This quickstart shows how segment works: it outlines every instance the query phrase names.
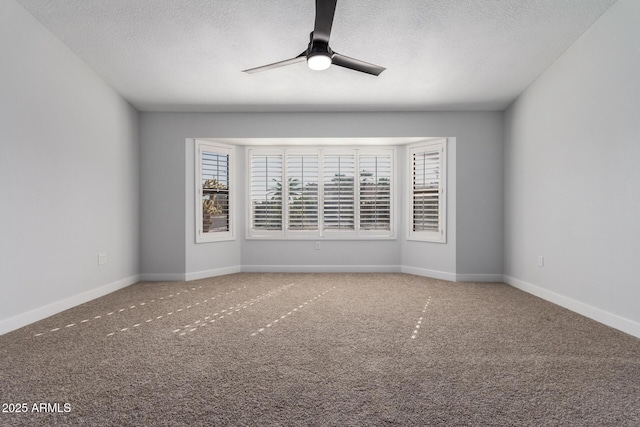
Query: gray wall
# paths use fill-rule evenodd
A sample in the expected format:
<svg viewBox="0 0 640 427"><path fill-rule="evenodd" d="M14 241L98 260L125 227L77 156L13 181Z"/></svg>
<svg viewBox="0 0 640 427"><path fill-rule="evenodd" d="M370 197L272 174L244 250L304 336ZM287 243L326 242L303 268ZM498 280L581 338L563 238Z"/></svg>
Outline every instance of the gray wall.
<svg viewBox="0 0 640 427"><path fill-rule="evenodd" d="M283 265L299 269L334 266L405 266L418 273L442 272L454 280L457 271L471 275L500 275L502 264L502 156L502 114L498 112L470 113L141 113L141 146L142 274L148 278L165 278L196 277L203 272L223 272L240 266L247 270L263 270ZM320 251L315 250L310 242L244 240L244 192L238 196L238 239L234 242L195 244L193 189L194 175L193 138L368 137L417 136L444 136L456 138L449 148L449 238L447 244L407 242L402 228L396 241L325 241ZM484 192L481 201L465 212L456 212L456 205L461 195L472 195L475 201L479 192ZM244 150L238 149L239 182L244 183ZM456 168L456 159L461 155L467 169ZM401 168L404 158L402 149L398 151ZM466 231L461 235L455 231L460 226ZM401 225L404 211L399 209ZM480 256L470 255L477 251L482 252ZM460 245L469 246L458 252Z"/></svg>
<svg viewBox="0 0 640 427"><path fill-rule="evenodd" d="M457 272L459 280L476 280L501 281L503 250L503 179L503 114L491 117L489 124L486 117L476 116L466 122L471 134L459 139L456 162L457 178L457 199L455 220L457 224Z"/></svg>
<svg viewBox="0 0 640 427"><path fill-rule="evenodd" d="M504 269L506 281L589 316L640 336L640 277L637 264L640 257L640 83L640 1L619 0L552 66L507 110L505 128L505 248ZM545 267L536 267L539 254L545 257Z"/></svg>
<svg viewBox="0 0 640 427"><path fill-rule="evenodd" d="M20 6L12 0L0 2L0 294L0 333L62 310L136 281L139 268L138 149L138 113ZM98 266L98 253L107 253L108 264Z"/></svg>
<svg viewBox="0 0 640 427"><path fill-rule="evenodd" d="M174 125L182 116L175 116L140 113L140 144L141 160L140 178L141 190L140 197L141 219L141 272L144 279L151 280L158 278L168 280L184 280L186 258L184 245L185 239L185 137L182 133L182 129Z"/></svg>

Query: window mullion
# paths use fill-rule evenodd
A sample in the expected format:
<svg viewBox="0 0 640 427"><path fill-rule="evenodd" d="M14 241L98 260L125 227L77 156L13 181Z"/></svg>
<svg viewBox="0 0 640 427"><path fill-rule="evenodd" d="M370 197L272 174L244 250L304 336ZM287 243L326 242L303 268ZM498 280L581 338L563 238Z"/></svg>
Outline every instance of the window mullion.
<svg viewBox="0 0 640 427"><path fill-rule="evenodd" d="M289 209L288 203L289 189L288 177L287 168L287 164L288 160L287 155L288 154L287 150L282 150L282 165L281 180L282 184L281 189L281 197L282 229L283 236L287 237L289 229L288 213Z"/></svg>
<svg viewBox="0 0 640 427"><path fill-rule="evenodd" d="M203 209L202 205L203 195L203 190L201 182L202 180L202 152L203 150L201 145L197 144L197 163L196 188L198 193L196 199L196 218L197 232L200 236L203 232L203 225L202 221L203 215Z"/></svg>
<svg viewBox="0 0 640 427"><path fill-rule="evenodd" d="M388 190L389 194L388 199L389 231L390 235L395 235L396 228L395 225L395 219L394 215L395 209L394 200L396 189L397 179L395 175L396 168L395 165L395 158L396 156L389 152L389 181Z"/></svg>
<svg viewBox="0 0 640 427"><path fill-rule="evenodd" d="M324 233L324 150L318 150L318 215L318 229L319 237L323 237Z"/></svg>
<svg viewBox="0 0 640 427"><path fill-rule="evenodd" d="M358 236L360 229L360 177L360 160L359 156L360 152L359 150L354 150L355 163L354 186L354 227L355 235Z"/></svg>
<svg viewBox="0 0 640 427"><path fill-rule="evenodd" d="M440 146L438 151L441 164L440 173L440 183L438 196L439 202L439 213L438 217L439 221L439 232L442 237L444 234L444 230L445 218L443 218L444 209L440 208L443 206L445 196L444 191L444 187L446 180L444 175L444 171L446 167L443 163L444 151L444 146Z"/></svg>

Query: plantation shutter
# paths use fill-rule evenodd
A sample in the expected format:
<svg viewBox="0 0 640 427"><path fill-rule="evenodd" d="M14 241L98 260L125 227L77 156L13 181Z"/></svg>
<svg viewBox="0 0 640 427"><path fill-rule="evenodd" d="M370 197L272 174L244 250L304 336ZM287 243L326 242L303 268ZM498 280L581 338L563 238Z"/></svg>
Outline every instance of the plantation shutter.
<svg viewBox="0 0 640 427"><path fill-rule="evenodd" d="M392 158L391 154L370 155L362 153L359 157L359 167L360 171L359 178L360 200L359 225L361 230L391 230L391 188Z"/></svg>
<svg viewBox="0 0 640 427"><path fill-rule="evenodd" d="M444 185L444 147L443 143L437 143L411 149L412 179L412 231L419 238L421 234L425 240L443 241L444 229L444 193L443 189Z"/></svg>
<svg viewBox="0 0 640 427"><path fill-rule="evenodd" d="M214 152L203 149L201 152L201 161L202 209L202 232L207 233L224 232L229 231L229 154Z"/></svg>
<svg viewBox="0 0 640 427"><path fill-rule="evenodd" d="M251 214L251 228L255 230L282 230L282 204L283 190L282 186L283 166L283 155L275 153L273 154L250 154L250 192Z"/></svg>
<svg viewBox="0 0 640 427"><path fill-rule="evenodd" d="M355 154L325 154L323 158L323 162L324 206L323 221L325 230L355 230L355 190L354 186L355 172Z"/></svg>
<svg viewBox="0 0 640 427"><path fill-rule="evenodd" d="M203 243L234 240L234 205L233 201L235 189L233 180L234 162L234 147L226 144L195 139L194 143L195 153L195 197L194 202L195 224L195 243Z"/></svg>
<svg viewBox="0 0 640 427"><path fill-rule="evenodd" d="M332 239L383 238L395 237L394 214L394 158L396 150L388 147L354 148L268 148L252 147L247 149L248 189L247 200L248 238L295 239L322 238Z"/></svg>
<svg viewBox="0 0 640 427"><path fill-rule="evenodd" d="M287 154L286 172L288 187L288 230L318 230L318 201L319 179L319 156L316 154Z"/></svg>

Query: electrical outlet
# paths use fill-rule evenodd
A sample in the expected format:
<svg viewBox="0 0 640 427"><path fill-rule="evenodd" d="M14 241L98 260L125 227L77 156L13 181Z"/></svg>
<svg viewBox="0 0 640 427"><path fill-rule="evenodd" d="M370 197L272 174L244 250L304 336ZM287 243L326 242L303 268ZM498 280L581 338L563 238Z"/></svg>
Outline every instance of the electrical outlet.
<svg viewBox="0 0 640 427"><path fill-rule="evenodd" d="M538 256L538 267L543 267L544 265L544 257L542 256Z"/></svg>
<svg viewBox="0 0 640 427"><path fill-rule="evenodd" d="M100 253L98 256L98 265L103 265L107 263L107 254L105 253Z"/></svg>
<svg viewBox="0 0 640 427"><path fill-rule="evenodd" d="M320 242L315 242L315 248L316 250L320 250L321 249L321 245Z"/></svg>

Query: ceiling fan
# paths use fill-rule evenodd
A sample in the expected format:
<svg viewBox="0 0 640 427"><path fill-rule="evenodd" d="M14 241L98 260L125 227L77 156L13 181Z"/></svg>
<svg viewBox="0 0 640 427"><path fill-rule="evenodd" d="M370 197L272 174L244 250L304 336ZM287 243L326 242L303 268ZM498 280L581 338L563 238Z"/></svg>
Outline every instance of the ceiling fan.
<svg viewBox="0 0 640 427"><path fill-rule="evenodd" d="M342 55L332 50L329 46L329 39L333 22L337 0L316 0L316 12L314 29L310 34L310 41L306 50L296 57L286 60L242 71L248 73L253 73L265 71L301 62L306 60L310 69L315 70L324 70L330 67L332 64L346 68L378 76L386 68Z"/></svg>

